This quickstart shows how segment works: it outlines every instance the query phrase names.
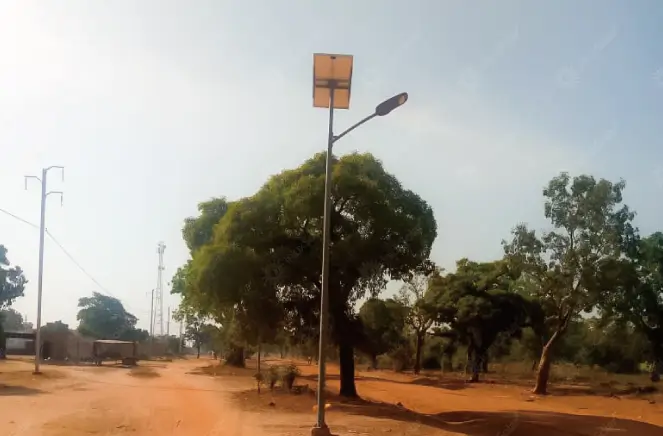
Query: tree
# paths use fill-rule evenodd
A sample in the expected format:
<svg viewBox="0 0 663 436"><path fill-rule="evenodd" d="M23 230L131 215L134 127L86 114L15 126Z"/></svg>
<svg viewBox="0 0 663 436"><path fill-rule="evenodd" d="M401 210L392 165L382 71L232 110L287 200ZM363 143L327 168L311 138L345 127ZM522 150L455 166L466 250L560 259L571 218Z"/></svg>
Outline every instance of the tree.
<svg viewBox="0 0 663 436"><path fill-rule="evenodd" d="M660 381L660 373L663 368L663 233L657 231L650 236L634 242L627 258L622 258L610 265L610 269L606 268L601 285L605 286L605 281L610 283L617 281L618 285L608 297L601 302L601 309L604 316L630 323L634 326L636 330L647 338L649 345L649 357L652 361L651 372L652 381Z"/></svg>
<svg viewBox="0 0 663 436"><path fill-rule="evenodd" d="M69 332L69 325L59 320L54 322L49 322L47 323L43 326L41 328L42 333L48 333L46 332L56 333L65 332Z"/></svg>
<svg viewBox="0 0 663 436"><path fill-rule="evenodd" d="M505 333L509 336L518 335L521 329L532 324L536 311L532 308L533 304L519 294L510 289L516 274L502 261L483 263L472 262L467 259L462 259L457 262L456 273L432 276L429 291L426 298L438 326L449 326L447 330L435 330L434 335L455 339L467 345L467 363L471 371L471 382L479 381L479 373L487 359L488 351L498 338L500 334Z"/></svg>
<svg viewBox="0 0 663 436"><path fill-rule="evenodd" d="M21 314L17 311L13 309L10 308L6 309L0 310L0 320L1 326L4 331L14 331L18 332L23 331L23 318Z"/></svg>
<svg viewBox="0 0 663 436"><path fill-rule="evenodd" d="M126 310L118 299L95 292L92 297L84 297L79 299L78 306L80 309L77 315L77 319L79 322L78 331L84 335L99 339L136 340L144 338L144 333L135 330L135 326L137 322L137 318Z"/></svg>
<svg viewBox="0 0 663 436"><path fill-rule="evenodd" d="M605 286L615 286L603 280L603 287L598 284L603 269L620 256L627 245L635 236L635 230L631 223L634 215L626 205L622 205L622 192L625 187L625 182L612 183L603 179L597 181L593 177L584 175L571 179L565 172L551 180L543 192L545 199L545 217L550 220L553 229L539 237L523 223L513 230L513 241L503 243L507 259L535 284L532 288L535 295L542 303L552 333L542 350L535 386L532 392L545 395L555 347L567 330L570 322L581 312L589 312L601 301Z"/></svg>
<svg viewBox="0 0 663 436"><path fill-rule="evenodd" d="M425 274L415 274L410 278L406 282L401 288L399 292L399 302L407 308L406 324L411 328L415 336L415 354L414 373L419 375L421 367L421 354L425 339L427 333L433 324L435 319L430 309L426 307L425 295L428 288L429 276Z"/></svg>
<svg viewBox="0 0 663 436"><path fill-rule="evenodd" d="M24 288L27 283L22 270L19 266L10 267L10 263L7 257L8 250L2 245L0 245L0 309L4 309L12 305L15 299L24 295Z"/></svg>
<svg viewBox="0 0 663 436"><path fill-rule="evenodd" d="M194 343L194 346L197 350L197 358L199 358L201 349L202 346L210 343L212 337L208 322L208 318L197 313L191 306L182 305L173 313L173 317L176 321L185 323L184 337Z"/></svg>
<svg viewBox="0 0 663 436"><path fill-rule="evenodd" d="M273 176L254 196L234 202L215 229L213 241L194 255L196 292L226 308L241 307L251 321L262 321L279 307L290 332L312 331L319 322L320 294L321 285L320 274L322 239L322 207L324 196L325 154L318 154L298 168ZM384 287L388 279L405 279L417 270L430 271L432 267L428 259L436 233L436 224L431 207L414 193L403 188L395 177L386 172L379 161L369 154L352 154L334 160L331 227L331 257L329 279L329 309L332 338L338 344L341 370L341 396L356 396L354 377L354 351L357 330L360 326L354 308L355 302L367 295L376 296ZM267 311L260 309L257 296L269 302Z"/></svg>
<svg viewBox="0 0 663 436"><path fill-rule="evenodd" d="M199 216L185 219L185 224L182 231L184 239L191 253L193 253L201 247L211 242L214 234L214 229L221 219L226 213L230 205L224 197L212 199L198 204Z"/></svg>
<svg viewBox="0 0 663 436"><path fill-rule="evenodd" d="M359 318L362 324L361 330L363 338L359 347L370 356L373 368L377 369L377 356L385 353L397 347L402 340L405 326L405 318L407 309L398 301L391 299L383 300L376 298L369 298L362 306L359 311Z"/></svg>

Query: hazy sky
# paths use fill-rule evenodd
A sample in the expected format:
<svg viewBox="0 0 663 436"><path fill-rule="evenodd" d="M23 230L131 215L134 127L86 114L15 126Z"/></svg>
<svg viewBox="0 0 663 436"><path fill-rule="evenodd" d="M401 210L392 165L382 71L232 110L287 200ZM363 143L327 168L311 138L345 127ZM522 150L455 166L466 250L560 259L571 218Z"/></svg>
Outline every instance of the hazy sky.
<svg viewBox="0 0 663 436"><path fill-rule="evenodd" d="M432 259L447 267L462 256L486 261L501 256L500 242L518 221L543 227L541 187L561 170L627 181L626 201L638 211L637 223L645 233L662 228L663 154L663 3L656 1L512 2L334 0L58 1L0 0L0 207L36 224L39 220L39 186L35 181L24 191L23 175L38 175L44 166L65 165L65 183L52 171L48 188L65 191L63 208L56 195L49 198L46 227L85 270L148 326L151 290L156 285L158 240L165 241L165 284L188 254L180 235L183 219L196 213L196 203L217 195L232 199L252 194L271 174L296 166L325 147L327 113L311 106L313 52L347 53L355 56L351 109L337 115L337 131L371 112L375 104L397 92L409 91L409 103L387 117L373 121L337 143L335 152L370 151L382 159L386 168L433 206L439 229ZM47 237L44 284L44 321L61 320L76 326L77 299L100 289ZM39 231L0 212L0 242L8 248L10 261L23 267L30 284L14 307L35 321ZM168 295L166 306L178 303Z"/></svg>

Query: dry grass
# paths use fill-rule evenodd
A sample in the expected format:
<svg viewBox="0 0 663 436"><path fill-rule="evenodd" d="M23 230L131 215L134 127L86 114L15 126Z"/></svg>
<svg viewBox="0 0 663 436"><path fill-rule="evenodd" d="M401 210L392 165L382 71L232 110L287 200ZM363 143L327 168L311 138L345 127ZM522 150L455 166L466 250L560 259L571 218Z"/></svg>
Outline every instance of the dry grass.
<svg viewBox="0 0 663 436"><path fill-rule="evenodd" d="M253 377L256 371L254 362L247 360L247 366L243 368L234 367L223 363L214 363L201 367L195 369L189 372L188 374L213 376L218 377L228 376L229 377Z"/></svg>
<svg viewBox="0 0 663 436"><path fill-rule="evenodd" d="M153 378L160 377L160 374L154 369L150 367L141 367L137 366L130 369L129 375L134 377L145 378Z"/></svg>

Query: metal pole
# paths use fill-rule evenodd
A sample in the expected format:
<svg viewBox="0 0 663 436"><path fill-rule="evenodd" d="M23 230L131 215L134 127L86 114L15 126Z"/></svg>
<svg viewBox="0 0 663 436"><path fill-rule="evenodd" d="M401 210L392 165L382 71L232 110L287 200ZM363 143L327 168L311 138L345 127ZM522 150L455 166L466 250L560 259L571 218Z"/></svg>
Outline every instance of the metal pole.
<svg viewBox="0 0 663 436"><path fill-rule="evenodd" d="M42 170L41 187L41 200L40 223L39 253L38 274L38 286L36 330L35 357L35 365L34 374L40 374L41 347L41 332L40 334L41 320L42 292L43 288L43 274L44 252L45 222L45 213L47 193L47 175L48 169L46 168Z"/></svg>
<svg viewBox="0 0 663 436"><path fill-rule="evenodd" d="M151 301L150 322L150 357L152 357L153 352L153 348L154 326L154 288L151 292Z"/></svg>
<svg viewBox="0 0 663 436"><path fill-rule="evenodd" d="M179 326L179 351L180 355L181 355L183 351L182 332L183 325L183 321L180 321Z"/></svg>
<svg viewBox="0 0 663 436"><path fill-rule="evenodd" d="M332 158L332 149L334 140L333 133L334 99L334 84L332 83L330 89L330 102L328 139L326 161L323 230L322 273L321 305L320 322L319 355L318 363L319 367L317 395L317 423L316 427L319 429L326 429L325 416L325 397L324 390L325 386L326 366L325 356L326 346L329 304L329 260L331 212Z"/></svg>

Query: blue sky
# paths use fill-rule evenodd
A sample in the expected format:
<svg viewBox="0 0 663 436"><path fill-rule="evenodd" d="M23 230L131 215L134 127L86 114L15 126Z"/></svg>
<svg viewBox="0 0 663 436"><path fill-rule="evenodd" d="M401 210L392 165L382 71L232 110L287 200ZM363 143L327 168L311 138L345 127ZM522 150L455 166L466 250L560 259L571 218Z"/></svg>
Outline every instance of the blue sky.
<svg viewBox="0 0 663 436"><path fill-rule="evenodd" d="M180 233L183 218L196 213L196 203L214 196L236 198L252 194L272 174L296 166L326 146L326 111L311 107L312 53L321 51L355 55L351 109L337 114L337 131L370 113L376 103L401 91L410 92L408 104L386 118L374 120L335 145L337 154L368 150L381 158L386 168L433 206L440 230L432 258L447 268L463 256L485 261L501 256L500 242L518 221L543 228L541 188L561 170L627 181L626 202L638 211L637 223L645 234L661 227L663 184L663 28L663 5L655 1L553 2L375 1L235 0L74 2L0 1L0 207L37 224L39 217L39 188L35 182L24 192L23 175L40 173L42 166L65 165L65 183L53 172L48 188L65 192L63 208L55 196L48 201L47 228L86 271L148 325L150 291L156 285L158 240L165 241L166 278L188 258ZM75 323L77 299L99 289L53 242L46 240L43 319ZM34 321L36 312L38 231L19 221L0 213L0 242L8 248L10 260L23 267L31 283L15 307ZM176 299L168 295L166 305L177 306Z"/></svg>

